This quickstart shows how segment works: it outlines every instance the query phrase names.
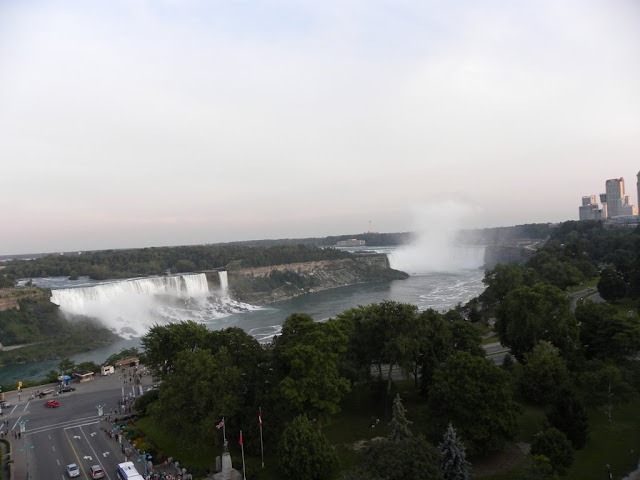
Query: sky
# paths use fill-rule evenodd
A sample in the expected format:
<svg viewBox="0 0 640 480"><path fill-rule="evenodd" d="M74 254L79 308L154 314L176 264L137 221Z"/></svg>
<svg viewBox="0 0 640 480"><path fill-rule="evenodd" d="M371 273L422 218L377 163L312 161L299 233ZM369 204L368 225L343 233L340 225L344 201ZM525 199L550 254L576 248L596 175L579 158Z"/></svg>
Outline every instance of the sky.
<svg viewBox="0 0 640 480"><path fill-rule="evenodd" d="M318 237L368 231L401 232L425 223L419 212L435 210L456 216L461 204L468 213L463 226L473 228L577 219L582 196L603 193L605 180L624 176L633 204L637 204L636 175L640 169L640 2L633 0L91 0L0 0L0 254L10 254L196 244L256 239Z"/></svg>

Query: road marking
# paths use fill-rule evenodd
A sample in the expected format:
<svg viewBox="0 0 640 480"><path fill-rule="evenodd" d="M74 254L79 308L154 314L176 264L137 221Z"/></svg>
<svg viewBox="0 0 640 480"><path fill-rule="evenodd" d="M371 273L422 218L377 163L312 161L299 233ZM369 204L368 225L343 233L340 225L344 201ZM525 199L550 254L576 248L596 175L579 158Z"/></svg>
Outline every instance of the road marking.
<svg viewBox="0 0 640 480"><path fill-rule="evenodd" d="M52 446L53 451L55 452L55 446Z"/></svg>
<svg viewBox="0 0 640 480"><path fill-rule="evenodd" d="M26 411L30 404L30 402L26 402L28 403L26 404L23 410L23 412Z"/></svg>
<svg viewBox="0 0 640 480"><path fill-rule="evenodd" d="M13 414L16 409L18 405L16 404L11 411L10 414Z"/></svg>
<svg viewBox="0 0 640 480"><path fill-rule="evenodd" d="M82 422L88 419L77 419L79 420L74 420L48 426L45 426L33 429L28 433L34 434L35 433L40 433L52 430L63 428L67 429L68 428L73 428L77 427L81 425L87 425L91 424L98 423L97 421L90 422L83 424L77 424L77 422Z"/></svg>
<svg viewBox="0 0 640 480"><path fill-rule="evenodd" d="M51 435L48 435L49 440L51 440Z"/></svg>
<svg viewBox="0 0 640 480"><path fill-rule="evenodd" d="M56 459L58 466L60 466L61 465L59 459Z"/></svg>
<svg viewBox="0 0 640 480"><path fill-rule="evenodd" d="M74 447L72 442L67 433L65 428L64 432L72 449L77 460L77 464L80 468L85 478L85 480L89 480L83 466L82 462L81 462L77 452Z"/></svg>
<svg viewBox="0 0 640 480"><path fill-rule="evenodd" d="M12 430L16 430L15 429L19 422L21 418L21 417L20 415L14 424L12 428Z"/></svg>
<svg viewBox="0 0 640 480"><path fill-rule="evenodd" d="M80 431L81 431L90 447L97 459L99 459L99 457L88 438L87 438L86 434L82 428L83 427L80 427ZM108 479L111 480L109 474L108 474L105 469L105 474ZM104 458L105 457L107 456L103 454Z"/></svg>

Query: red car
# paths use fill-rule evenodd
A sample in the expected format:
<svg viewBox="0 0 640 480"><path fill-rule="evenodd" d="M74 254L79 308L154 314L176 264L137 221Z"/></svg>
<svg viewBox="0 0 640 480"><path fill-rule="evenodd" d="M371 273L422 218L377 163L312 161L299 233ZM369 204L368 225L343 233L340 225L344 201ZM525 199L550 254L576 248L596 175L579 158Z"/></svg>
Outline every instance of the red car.
<svg viewBox="0 0 640 480"><path fill-rule="evenodd" d="M44 403L44 406L50 408L55 408L60 406L59 402L54 400L51 400Z"/></svg>

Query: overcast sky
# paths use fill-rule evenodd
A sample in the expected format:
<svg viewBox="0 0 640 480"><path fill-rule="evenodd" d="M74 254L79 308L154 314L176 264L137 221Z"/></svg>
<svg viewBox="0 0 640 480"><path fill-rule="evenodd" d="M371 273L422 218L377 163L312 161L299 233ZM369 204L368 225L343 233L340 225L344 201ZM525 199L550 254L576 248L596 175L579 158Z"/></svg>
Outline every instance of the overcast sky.
<svg viewBox="0 0 640 480"><path fill-rule="evenodd" d="M0 8L0 254L210 243L250 239L319 236L367 231L394 232L411 230L425 221L415 215L439 205L457 215L459 203L472 212L465 226L480 227L577 219L581 196L603 192L605 179L624 176L633 203L637 203L635 176L640 169L640 2L633 0L360 0L148 0L2 0Z"/></svg>

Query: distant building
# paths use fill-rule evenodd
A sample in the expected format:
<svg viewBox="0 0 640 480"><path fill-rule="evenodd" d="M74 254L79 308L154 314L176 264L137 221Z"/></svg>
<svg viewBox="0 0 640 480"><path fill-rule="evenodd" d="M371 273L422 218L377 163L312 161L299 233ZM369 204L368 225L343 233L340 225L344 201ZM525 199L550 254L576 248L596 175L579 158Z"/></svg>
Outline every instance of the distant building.
<svg viewBox="0 0 640 480"><path fill-rule="evenodd" d="M637 207L631 204L630 197L625 194L624 177L607 180L605 184L606 194L607 215L606 218L613 218L619 216L637 215L638 213Z"/></svg>
<svg viewBox="0 0 640 480"><path fill-rule="evenodd" d="M638 205L640 208L640 172L638 172L637 177L637 193Z"/></svg>
<svg viewBox="0 0 640 480"><path fill-rule="evenodd" d="M579 221L588 220L596 220L604 218L603 215L603 209L600 208L596 200L596 195L589 196L582 196L582 204L579 208Z"/></svg>
<svg viewBox="0 0 640 480"><path fill-rule="evenodd" d="M337 247L351 247L364 246L366 242L363 240L356 239L354 238L355 239L350 239L342 241L338 241L336 244Z"/></svg>

